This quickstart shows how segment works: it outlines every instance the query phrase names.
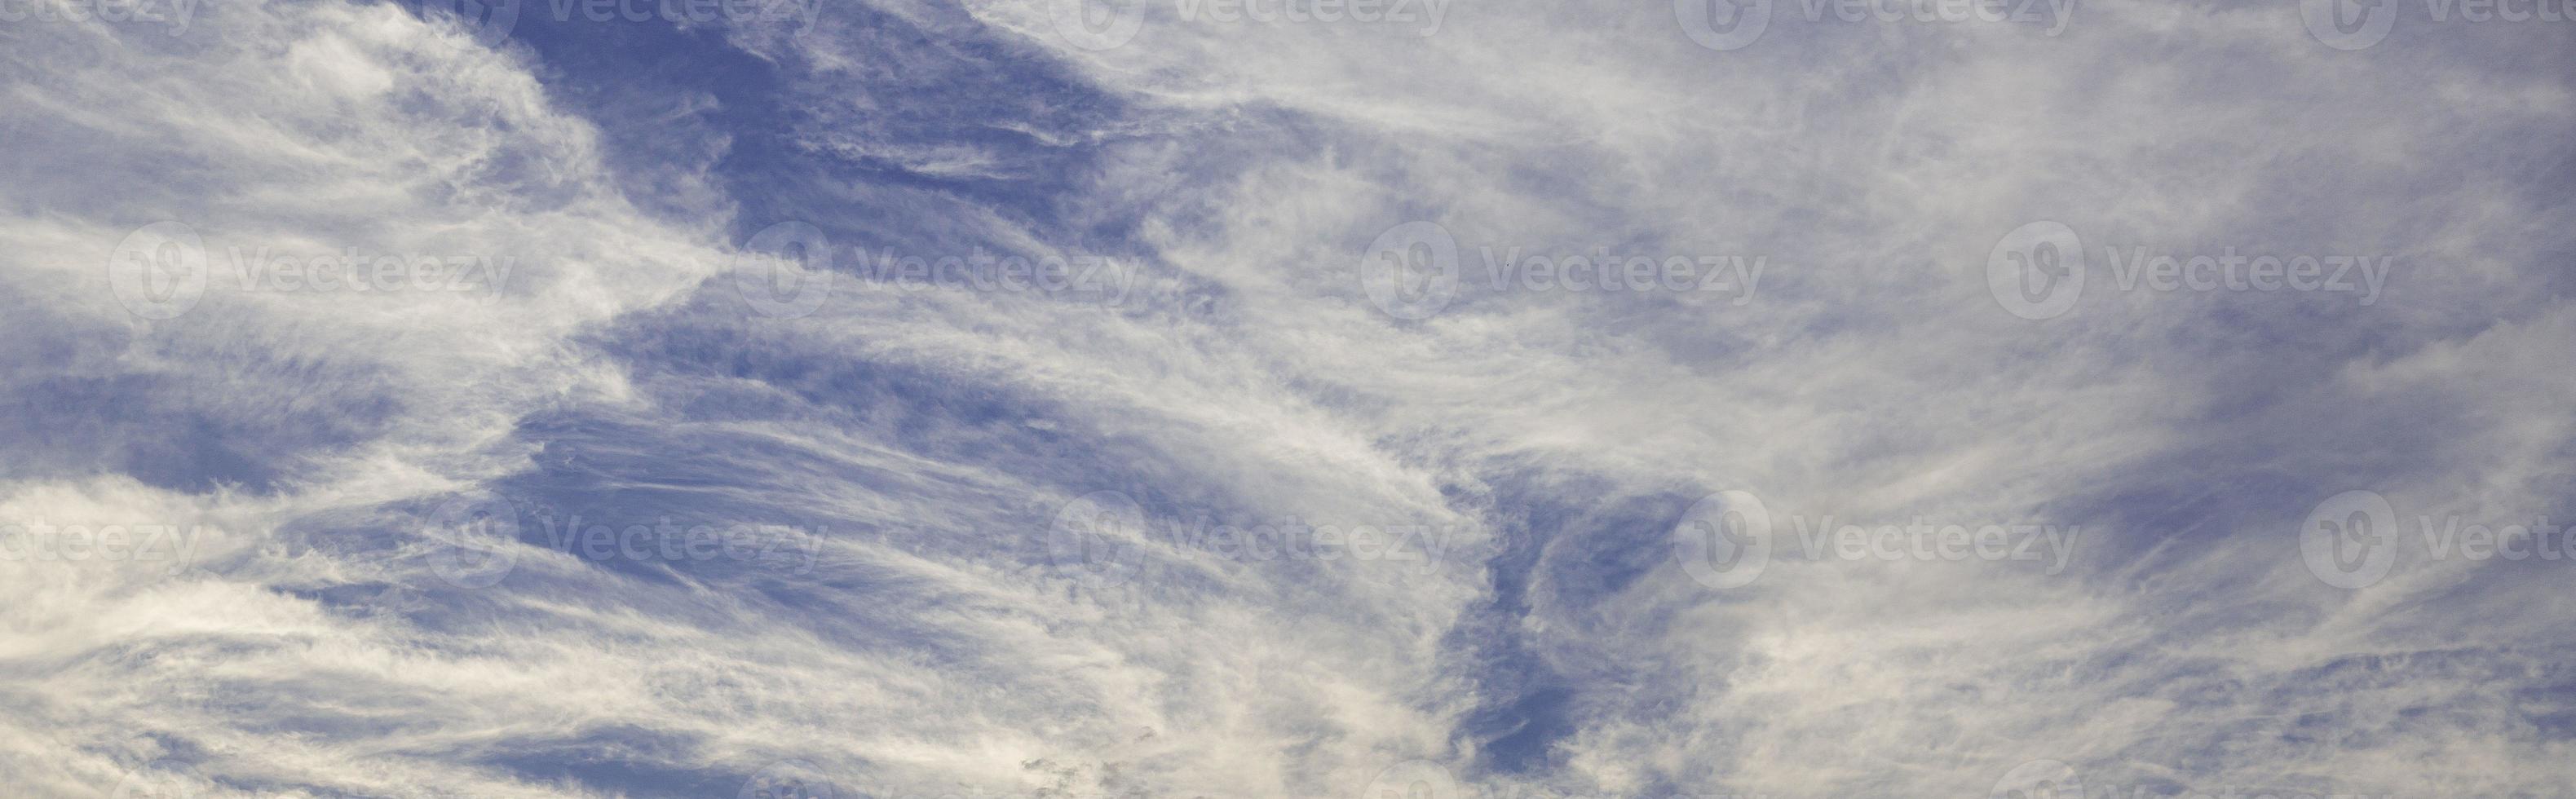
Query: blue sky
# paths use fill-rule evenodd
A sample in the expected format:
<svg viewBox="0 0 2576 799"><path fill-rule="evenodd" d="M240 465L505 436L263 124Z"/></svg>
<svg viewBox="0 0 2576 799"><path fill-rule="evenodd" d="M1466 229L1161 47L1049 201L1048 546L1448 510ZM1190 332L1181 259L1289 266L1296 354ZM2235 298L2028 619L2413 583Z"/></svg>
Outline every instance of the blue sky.
<svg viewBox="0 0 2576 799"><path fill-rule="evenodd" d="M1029 0L592 3L0 0L0 447L0 785L39 797L577 797L2556 796L2576 793L2576 598L2574 225L2576 22L2561 4L1695 1L1631 3Z"/></svg>

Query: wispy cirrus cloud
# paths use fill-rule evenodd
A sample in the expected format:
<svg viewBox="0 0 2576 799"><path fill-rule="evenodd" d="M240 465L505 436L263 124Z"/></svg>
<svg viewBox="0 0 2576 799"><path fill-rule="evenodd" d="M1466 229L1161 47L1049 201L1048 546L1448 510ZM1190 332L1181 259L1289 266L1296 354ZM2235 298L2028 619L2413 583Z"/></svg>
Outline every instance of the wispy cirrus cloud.
<svg viewBox="0 0 2576 799"><path fill-rule="evenodd" d="M851 795L1352 795L1415 781L1441 795L1979 795L2049 781L2095 793L2545 794L2567 786L2558 562L2417 546L2418 528L2541 531L2567 488L2566 142L2562 27L2405 21L2366 47L2289 9L2052 5L2044 21L1846 17L1821 4L1728 4L1749 36L1693 37L1696 6L1424 5L1411 20L1235 15L1211 7L1074 3L850 4L779 16L605 20L526 5L503 27L430 9L285 3L196 8L185 28L62 14L10 22L6 248L8 445L9 611L0 771L38 796L152 785L202 795L726 796L796 784ZM2398 531L2353 530L2329 499L2355 490L2387 500Z"/></svg>

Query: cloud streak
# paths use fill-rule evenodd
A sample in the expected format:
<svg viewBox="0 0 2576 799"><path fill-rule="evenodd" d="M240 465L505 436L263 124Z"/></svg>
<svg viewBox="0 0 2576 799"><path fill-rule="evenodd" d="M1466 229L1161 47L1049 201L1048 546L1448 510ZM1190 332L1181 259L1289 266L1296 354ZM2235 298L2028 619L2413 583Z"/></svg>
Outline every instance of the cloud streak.
<svg viewBox="0 0 2576 799"><path fill-rule="evenodd" d="M2572 784L2563 564L2373 536L2476 526L2520 543L2568 509L2570 356L2566 27L2403 18L2367 47L2288 8L2052 5L2040 21L1842 16L1831 4L1768 4L1715 40L1720 5L1429 5L1409 20L1184 4L872 3L636 21L524 4L503 28L398 4L196 6L184 26L45 6L0 30L0 127L22 157L0 166L1 396L11 405L0 472L0 777L33 796L719 796L829 785L839 796L1353 796L1416 782L1442 796L1983 795L2045 779L2095 795L2550 795ZM2397 532L2327 501L2353 491L2386 500Z"/></svg>

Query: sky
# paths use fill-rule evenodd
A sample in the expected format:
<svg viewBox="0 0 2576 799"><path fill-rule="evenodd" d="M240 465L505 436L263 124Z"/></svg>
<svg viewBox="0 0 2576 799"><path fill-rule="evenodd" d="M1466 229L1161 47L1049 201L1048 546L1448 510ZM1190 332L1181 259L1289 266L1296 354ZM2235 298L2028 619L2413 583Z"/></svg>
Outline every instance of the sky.
<svg viewBox="0 0 2576 799"><path fill-rule="evenodd" d="M2539 797L2576 794L2576 639L2576 5L2564 0L1695 0L1561 3L1512 0L0 0L0 786L25 797L1055 797Z"/></svg>

